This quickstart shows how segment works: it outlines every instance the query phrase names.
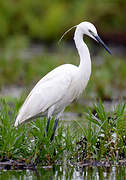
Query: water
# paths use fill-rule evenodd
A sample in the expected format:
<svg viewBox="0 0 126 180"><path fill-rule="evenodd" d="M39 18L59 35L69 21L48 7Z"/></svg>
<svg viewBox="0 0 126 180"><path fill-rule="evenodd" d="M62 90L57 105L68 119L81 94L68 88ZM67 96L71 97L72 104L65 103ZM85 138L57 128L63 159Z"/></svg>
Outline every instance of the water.
<svg viewBox="0 0 126 180"><path fill-rule="evenodd" d="M34 171L30 170L12 170L8 171L4 170L5 171L0 171L0 180L18 180L16 179L25 180L42 180L40 179L47 180L88 180L126 180L126 166L120 166L114 167L116 166L110 167L80 167L82 168L76 167L76 168L69 166L53 166L55 167L50 166L46 167L41 167Z"/></svg>

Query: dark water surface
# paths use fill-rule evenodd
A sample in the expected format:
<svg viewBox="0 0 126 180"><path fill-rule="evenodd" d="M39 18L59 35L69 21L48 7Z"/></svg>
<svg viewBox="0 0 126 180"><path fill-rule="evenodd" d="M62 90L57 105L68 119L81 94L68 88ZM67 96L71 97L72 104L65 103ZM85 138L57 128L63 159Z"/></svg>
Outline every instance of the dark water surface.
<svg viewBox="0 0 126 180"><path fill-rule="evenodd" d="M104 167L83 167L79 168L79 167L76 168L68 166L56 166L54 167L50 166L47 167L42 167L36 168L38 169L34 171L30 170L4 170L0 171L0 180L17 180L15 179L24 180L37 180L41 179L46 180L72 180L70 179L75 180L126 180L126 166L122 166Z"/></svg>

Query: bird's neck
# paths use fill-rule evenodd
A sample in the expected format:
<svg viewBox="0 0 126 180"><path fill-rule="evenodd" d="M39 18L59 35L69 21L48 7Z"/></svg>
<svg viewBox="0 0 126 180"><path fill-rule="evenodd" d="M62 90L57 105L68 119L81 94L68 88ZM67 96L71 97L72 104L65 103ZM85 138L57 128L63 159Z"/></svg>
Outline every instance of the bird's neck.
<svg viewBox="0 0 126 180"><path fill-rule="evenodd" d="M81 29L77 28L76 29L74 36L74 39L76 47L78 51L80 57L80 61L79 68L82 74L84 74L84 76L86 75L90 77L91 69L91 63L90 54L87 46L83 40L83 35L80 30Z"/></svg>

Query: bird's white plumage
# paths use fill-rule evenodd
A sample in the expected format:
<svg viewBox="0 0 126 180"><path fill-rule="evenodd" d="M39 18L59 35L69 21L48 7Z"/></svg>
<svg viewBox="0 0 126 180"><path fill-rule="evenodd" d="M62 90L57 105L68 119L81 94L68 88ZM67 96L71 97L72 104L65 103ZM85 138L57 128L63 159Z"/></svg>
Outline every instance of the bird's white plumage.
<svg viewBox="0 0 126 180"><path fill-rule="evenodd" d="M18 121L15 121L18 123L20 119L20 123L24 123L22 122L32 117L36 116L40 114L47 115L48 111L49 108L55 105L56 106L59 101L61 101L68 92L69 91L69 87L72 81L72 77L69 73L69 66L73 66L71 65L63 65L59 67L52 71L40 80L33 89L25 101L23 105L20 110L19 114L17 118ZM55 111L58 111L58 109L55 109ZM67 66L67 68L63 68L66 66ZM65 106L65 101L64 104ZM55 83L55 87L54 85Z"/></svg>
<svg viewBox="0 0 126 180"><path fill-rule="evenodd" d="M93 38L91 34L90 35L88 29L91 29L94 34L98 34L93 24L87 22L83 22L78 25L75 32L74 38L76 47L78 51L80 58L80 64L79 66L75 66L71 64L68 64L62 65L56 68L50 72L39 81L30 93L28 97L26 99L20 110L15 122L15 126L16 126L23 123L27 121L35 118L39 116L46 116L50 117L53 115L57 115L57 116L64 110L66 106L70 104L74 99L78 98L85 88L87 84L90 77L91 71L91 66L90 55L87 47L83 40L83 35L86 34L91 37Z"/></svg>

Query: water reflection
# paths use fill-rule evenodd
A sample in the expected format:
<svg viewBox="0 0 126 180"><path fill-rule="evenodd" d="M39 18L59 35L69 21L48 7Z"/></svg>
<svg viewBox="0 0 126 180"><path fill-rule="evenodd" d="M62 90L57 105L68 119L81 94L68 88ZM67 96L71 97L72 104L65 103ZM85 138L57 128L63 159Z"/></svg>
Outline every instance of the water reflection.
<svg viewBox="0 0 126 180"><path fill-rule="evenodd" d="M79 168L79 167L76 168L68 166L57 166L53 167L46 167L40 168L42 167L36 168L38 169L34 171L28 170L18 170L4 171L0 171L0 180L14 180L18 179L29 180L35 179L34 180L71 180L71 179L76 180L125 180L126 178L126 168L125 166L115 167L83 167Z"/></svg>

